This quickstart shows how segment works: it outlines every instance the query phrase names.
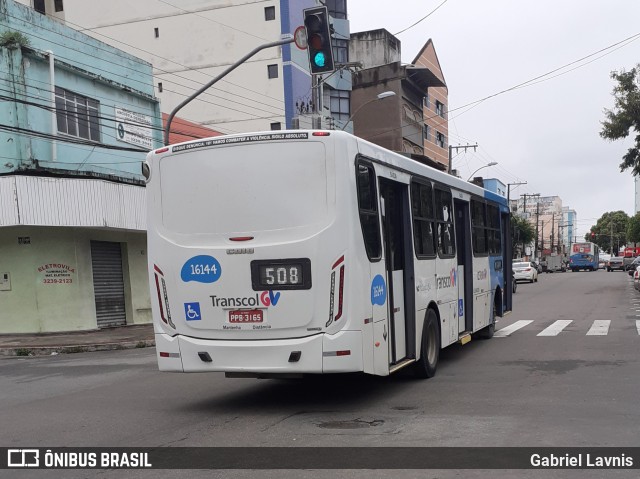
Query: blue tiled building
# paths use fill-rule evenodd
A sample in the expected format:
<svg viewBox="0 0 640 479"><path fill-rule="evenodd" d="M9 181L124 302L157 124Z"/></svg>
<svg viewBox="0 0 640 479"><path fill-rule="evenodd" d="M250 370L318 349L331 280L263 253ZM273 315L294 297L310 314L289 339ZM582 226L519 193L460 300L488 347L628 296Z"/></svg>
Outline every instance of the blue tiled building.
<svg viewBox="0 0 640 479"><path fill-rule="evenodd" d="M159 104L154 95L151 64L90 37L13 0L0 0L0 192L0 318L0 333L39 332L89 329L150 321L148 284L146 269L146 235L144 186L140 166L148 150L162 144L162 125Z"/></svg>

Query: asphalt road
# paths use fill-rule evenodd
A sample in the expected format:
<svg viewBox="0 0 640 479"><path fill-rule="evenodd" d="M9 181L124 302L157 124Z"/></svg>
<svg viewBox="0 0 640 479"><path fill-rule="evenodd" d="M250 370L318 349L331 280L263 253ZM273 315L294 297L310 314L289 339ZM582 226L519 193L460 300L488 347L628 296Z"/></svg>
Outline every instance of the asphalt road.
<svg viewBox="0 0 640 479"><path fill-rule="evenodd" d="M640 446L640 371L639 344L640 294L633 290L629 276L621 272L594 272L542 274L537 284L520 284L514 299L515 311L498 322L496 337L444 349L436 378L418 381L408 374L383 378L354 375L296 380L225 379L222 374L174 374L157 372L154 349L116 351L47 357L0 359L0 447L161 446L536 446ZM492 471L400 471L190 471L189 477L639 477L631 471ZM183 477L178 471L45 471L4 471L3 477Z"/></svg>

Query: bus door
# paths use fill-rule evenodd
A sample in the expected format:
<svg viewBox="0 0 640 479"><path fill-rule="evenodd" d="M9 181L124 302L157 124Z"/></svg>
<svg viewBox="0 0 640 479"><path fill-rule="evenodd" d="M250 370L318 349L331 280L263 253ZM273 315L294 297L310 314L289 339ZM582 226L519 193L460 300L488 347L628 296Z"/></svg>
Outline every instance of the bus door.
<svg viewBox="0 0 640 479"><path fill-rule="evenodd" d="M408 358L415 358L415 289L414 269L409 204L408 185L380 178L380 197L383 231L383 246L385 254L385 264L388 288L388 306L390 337L389 346L389 365L395 365Z"/></svg>
<svg viewBox="0 0 640 479"><path fill-rule="evenodd" d="M504 291L503 309L502 314L512 310L512 292L513 287L512 256L511 226L509 213L501 213L502 237L502 243L503 259L502 263L504 283L503 291Z"/></svg>
<svg viewBox="0 0 640 479"><path fill-rule="evenodd" d="M473 262L470 221L470 208L468 202L454 199L455 224L456 238L458 285L458 333L469 332L473 330Z"/></svg>

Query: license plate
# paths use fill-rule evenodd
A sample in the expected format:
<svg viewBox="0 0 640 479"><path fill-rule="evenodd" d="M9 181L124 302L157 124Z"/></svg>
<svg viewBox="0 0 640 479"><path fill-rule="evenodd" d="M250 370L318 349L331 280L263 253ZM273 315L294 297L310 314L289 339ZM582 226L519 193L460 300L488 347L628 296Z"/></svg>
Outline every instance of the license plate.
<svg viewBox="0 0 640 479"><path fill-rule="evenodd" d="M258 309L253 310L235 310L229 311L229 323L263 323L263 311Z"/></svg>

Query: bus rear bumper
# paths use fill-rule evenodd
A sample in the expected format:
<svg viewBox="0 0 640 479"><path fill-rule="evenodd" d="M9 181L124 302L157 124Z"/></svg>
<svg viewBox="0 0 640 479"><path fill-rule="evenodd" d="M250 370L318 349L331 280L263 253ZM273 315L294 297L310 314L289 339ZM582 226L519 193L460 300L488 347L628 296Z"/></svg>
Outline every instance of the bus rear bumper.
<svg viewBox="0 0 640 479"><path fill-rule="evenodd" d="M217 372L271 374L288 374L357 372L363 371L362 342L361 331L343 331L334 335L320 334L302 338L271 340L231 341L199 339L180 335L174 336L159 333L155 334L157 359L160 371L187 372Z"/></svg>

